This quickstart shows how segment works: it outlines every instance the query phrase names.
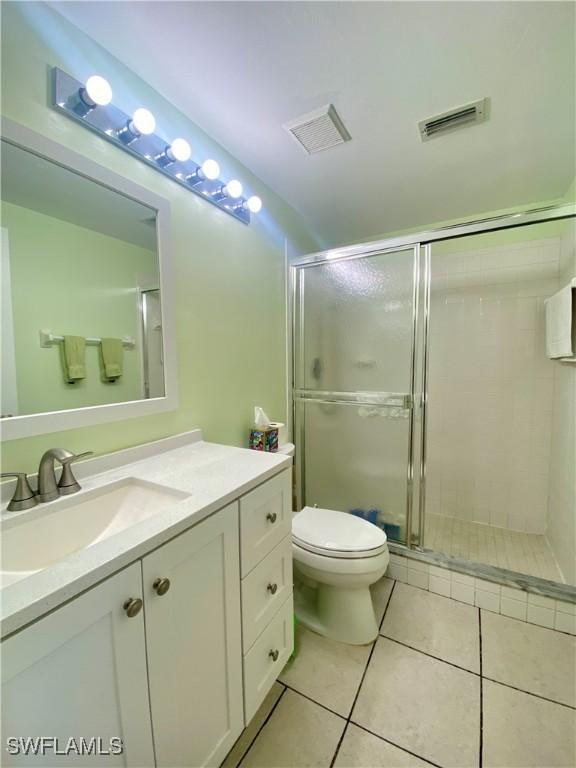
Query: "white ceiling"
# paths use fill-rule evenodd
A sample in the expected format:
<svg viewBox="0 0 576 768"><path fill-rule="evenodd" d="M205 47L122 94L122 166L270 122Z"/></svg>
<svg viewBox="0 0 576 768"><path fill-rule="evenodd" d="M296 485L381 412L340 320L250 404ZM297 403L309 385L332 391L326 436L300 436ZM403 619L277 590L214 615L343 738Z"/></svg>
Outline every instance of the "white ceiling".
<svg viewBox="0 0 576 768"><path fill-rule="evenodd" d="M575 5L570 2L93 2L49 3L152 85L305 216L327 244L339 244L376 237L387 232L563 196L575 175ZM352 141L322 153L308 157L281 125L330 101L335 105L352 136ZM485 96L491 100L488 122L422 143L417 128L418 120Z"/></svg>

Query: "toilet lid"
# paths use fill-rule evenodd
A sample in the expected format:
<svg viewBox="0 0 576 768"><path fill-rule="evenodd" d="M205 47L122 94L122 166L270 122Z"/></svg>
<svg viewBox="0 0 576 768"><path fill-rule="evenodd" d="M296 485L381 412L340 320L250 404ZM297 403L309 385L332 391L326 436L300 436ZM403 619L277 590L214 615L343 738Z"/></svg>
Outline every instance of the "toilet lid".
<svg viewBox="0 0 576 768"><path fill-rule="evenodd" d="M295 544L309 551L332 557L369 557L377 555L385 549L387 537L384 531L375 525L352 514L320 508L305 507L293 517L292 528L293 540Z"/></svg>

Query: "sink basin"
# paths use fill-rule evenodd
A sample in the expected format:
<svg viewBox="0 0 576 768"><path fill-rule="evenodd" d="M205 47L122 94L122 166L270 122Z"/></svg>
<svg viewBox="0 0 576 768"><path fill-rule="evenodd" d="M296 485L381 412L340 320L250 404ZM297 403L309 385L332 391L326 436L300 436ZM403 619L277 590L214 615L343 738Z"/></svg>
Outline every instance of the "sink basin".
<svg viewBox="0 0 576 768"><path fill-rule="evenodd" d="M63 498L46 505L40 505L32 510L12 519L8 518L2 523L1 551L2 555L0 581L5 586L46 568L81 550L92 546L154 515L188 496L188 494L153 483L132 478L127 478L81 494Z"/></svg>

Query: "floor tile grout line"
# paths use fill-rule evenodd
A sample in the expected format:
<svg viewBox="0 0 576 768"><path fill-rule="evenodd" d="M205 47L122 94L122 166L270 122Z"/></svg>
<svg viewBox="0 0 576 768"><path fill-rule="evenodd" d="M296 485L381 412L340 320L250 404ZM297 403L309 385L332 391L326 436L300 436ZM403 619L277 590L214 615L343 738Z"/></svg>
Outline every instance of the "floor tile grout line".
<svg viewBox="0 0 576 768"><path fill-rule="evenodd" d="M489 682L514 690L539 699L571 710L576 712L576 706L564 703L526 690L494 679L484 675L482 679Z"/></svg>
<svg viewBox="0 0 576 768"><path fill-rule="evenodd" d="M513 616L509 616L505 614L487 609L481 609L490 614L504 618L521 624L540 628L558 634L564 635L570 637L576 637L575 633L568 631L555 629L555 627L544 626L544 625ZM524 603L524 601L517 600L517 602L522 602L523 605L528 605L528 603ZM534 603L532 607L541 607L535 604ZM555 609L546 609L550 611ZM554 612L558 614L558 611Z"/></svg>
<svg viewBox="0 0 576 768"><path fill-rule="evenodd" d="M333 767L337 758L343 741L349 725L349 719L345 723L343 731L339 740L336 747L334 754L330 763L330 768L334 768Z"/></svg>
<svg viewBox="0 0 576 768"><path fill-rule="evenodd" d="M576 706L557 701L492 678L485 675L483 661L482 612L478 606L479 668L479 673L475 672L385 635L381 634L384 623L395 590L397 579L393 581L378 629L378 635L372 644L365 665L348 717L338 713L307 695L279 680L280 684L284 687L275 704L242 756L241 761L235 765L240 766L270 719L287 689L297 694L330 713L345 721L345 723L330 764L330 768L334 766L351 724L378 739L421 760L429 765L442 768L435 763L386 738L353 720L353 713L365 679L379 637L383 638L426 656L478 677L480 684L480 727L479 750L479 768L483 768L483 744L484 710L483 683L487 681L525 694L571 710L576 710Z"/></svg>
<svg viewBox="0 0 576 768"><path fill-rule="evenodd" d="M396 586L396 580L393 584L378 628L378 634L373 643L362 675L354 698L347 718L348 722L350 721L355 706L373 654L375 649L379 634L380 629L382 626L389 606Z"/></svg>
<svg viewBox="0 0 576 768"><path fill-rule="evenodd" d="M479 643L479 659L480 681L480 723L479 746L479 768L483 768L483 677L482 679L483 671L482 638L482 630L481 609L478 607L478 621Z"/></svg>
<svg viewBox="0 0 576 768"><path fill-rule="evenodd" d="M260 727L257 731L247 748L243 753L240 759L236 764L236 768L240 768L241 764L256 741L264 728L272 716L285 693L287 689L287 686L284 686L282 692L281 692L269 713ZM283 685L282 682L278 684Z"/></svg>
<svg viewBox="0 0 576 768"><path fill-rule="evenodd" d="M396 586L397 581L393 579L393 584L388 597L381 620L378 627L378 632L380 632L386 616L388 608L390 604L392 596Z"/></svg>
<svg viewBox="0 0 576 768"><path fill-rule="evenodd" d="M381 634L380 637L387 640L395 643L435 660L451 666L461 671L466 672L479 678L481 673L473 671L442 658L431 654L427 652L403 642L391 637Z"/></svg>
<svg viewBox="0 0 576 768"><path fill-rule="evenodd" d="M443 767L404 747L378 734L357 722L350 719L349 724L353 725L375 737L391 745L400 750L409 754L430 765L435 766L435 768L441 768Z"/></svg>
<svg viewBox="0 0 576 768"><path fill-rule="evenodd" d="M382 618L378 626L378 632L377 636L373 642L370 652L367 659L365 667L347 718L345 727L338 743L329 768L333 768L349 725L351 721L351 717L370 663L379 635L380 628L382 627L396 584L396 580L394 580L383 613Z"/></svg>
<svg viewBox="0 0 576 768"><path fill-rule="evenodd" d="M385 635L379 635L384 639L388 640L395 643L440 662L447 664L455 668L468 673L477 677L512 689L557 705L576 710L576 706L571 705L527 690L495 679L487 676L482 673L477 673L441 658L428 653L417 648Z"/></svg>
<svg viewBox="0 0 576 768"><path fill-rule="evenodd" d="M318 701L289 684L282 682L282 684L289 690L301 696L311 702L317 705L323 709L336 716L346 721L347 721L347 717L343 714L339 713Z"/></svg>
<svg viewBox="0 0 576 768"><path fill-rule="evenodd" d="M350 722L350 718L363 681L378 638L377 636L372 645L352 706L348 718L340 714L288 684L284 682L280 683L285 686L284 690L290 690L334 715L345 720L345 726L342 733L330 764L331 768L334 764L337 758L342 743ZM396 585L396 581L394 579L379 626L379 629L382 625ZM255 738L256 738L266 723L264 723ZM247 753L247 752L242 756L242 761ZM254 739L250 745L249 750L254 742Z"/></svg>

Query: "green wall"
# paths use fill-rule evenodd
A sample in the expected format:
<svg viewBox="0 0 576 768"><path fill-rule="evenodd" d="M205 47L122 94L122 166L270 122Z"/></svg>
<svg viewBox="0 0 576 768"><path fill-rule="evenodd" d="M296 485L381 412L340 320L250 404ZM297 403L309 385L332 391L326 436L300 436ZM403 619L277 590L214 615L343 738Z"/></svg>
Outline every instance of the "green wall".
<svg viewBox="0 0 576 768"><path fill-rule="evenodd" d="M138 283L150 287L158 284L157 255L151 251L112 237L26 208L2 202L2 226L8 229L19 415L140 399L142 395L141 343L133 350L124 350L124 374L114 383L104 382L100 374L99 347L86 347L86 378L73 384L65 382L61 360L61 347L40 348L39 329L48 329L58 335L130 337L137 339L139 334Z"/></svg>
<svg viewBox="0 0 576 768"><path fill-rule="evenodd" d="M166 100L94 42L43 4L6 2L2 4L2 114L82 154L168 199L172 208L172 252L174 268L177 359L180 405L174 412L6 442L3 446L3 470L35 470L42 450L57 445L76 451L91 449L101 454L198 427L203 428L205 439L243 446L255 403L264 407L272 418L286 421L284 255L305 253L318 249L317 242L297 213ZM261 195L265 208L249 228L49 107L49 69L58 65L82 81L96 71L112 82L116 100L129 110L143 103L156 114L160 132L168 136L187 136L198 158L213 156L221 163L224 178L240 177L248 193Z"/></svg>

